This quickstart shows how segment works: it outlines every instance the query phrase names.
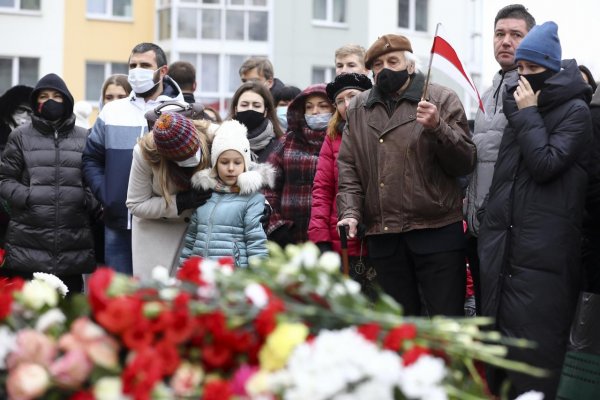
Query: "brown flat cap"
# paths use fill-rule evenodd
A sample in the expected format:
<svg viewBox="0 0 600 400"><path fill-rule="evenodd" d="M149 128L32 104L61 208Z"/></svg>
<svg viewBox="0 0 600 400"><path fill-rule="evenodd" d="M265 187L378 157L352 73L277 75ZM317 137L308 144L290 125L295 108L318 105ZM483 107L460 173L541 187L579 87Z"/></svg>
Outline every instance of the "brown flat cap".
<svg viewBox="0 0 600 400"><path fill-rule="evenodd" d="M406 51L413 52L410 41L405 36L392 34L388 34L380 37L374 42L366 52L365 63L366 68L371 69L372 64L377 57L395 51Z"/></svg>

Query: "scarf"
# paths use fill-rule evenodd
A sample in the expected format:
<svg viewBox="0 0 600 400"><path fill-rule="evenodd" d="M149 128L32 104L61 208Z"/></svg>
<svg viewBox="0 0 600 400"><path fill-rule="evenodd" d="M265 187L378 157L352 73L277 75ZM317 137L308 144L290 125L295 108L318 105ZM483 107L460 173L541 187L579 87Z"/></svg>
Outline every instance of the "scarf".
<svg viewBox="0 0 600 400"><path fill-rule="evenodd" d="M272 124L270 120L267 117L259 126L252 130L248 132L247 137L249 141L251 150L251 161L257 161L258 157L255 152L264 149L275 137Z"/></svg>
<svg viewBox="0 0 600 400"><path fill-rule="evenodd" d="M182 190L187 190L191 189L191 180L192 176L196 171L196 167L181 167L174 163L175 162L170 162L169 169L169 176L172 181L176 186Z"/></svg>
<svg viewBox="0 0 600 400"><path fill-rule="evenodd" d="M216 179L216 184L213 190L214 192L223 193L239 193L240 189L238 185L234 185L230 186L226 184L218 177Z"/></svg>

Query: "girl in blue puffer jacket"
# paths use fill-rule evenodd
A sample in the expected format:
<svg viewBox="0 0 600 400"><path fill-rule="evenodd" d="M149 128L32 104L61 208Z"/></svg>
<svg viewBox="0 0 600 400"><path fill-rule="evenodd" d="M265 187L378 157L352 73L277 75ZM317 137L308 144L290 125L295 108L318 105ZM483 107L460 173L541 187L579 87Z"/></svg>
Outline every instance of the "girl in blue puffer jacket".
<svg viewBox="0 0 600 400"><path fill-rule="evenodd" d="M266 243L267 239L260 220L263 215L266 200L259 190L265 186L273 187L275 172L269 164L257 164L250 161L250 147L245 126L234 120L230 120L223 123L216 133L211 150L211 168L197 172L192 178L194 188L213 191L211 198L193 213L185 238L181 259L182 263L186 258L196 255L205 258L216 259L228 256L234 258L236 267L247 267L249 258L253 256L267 256Z"/></svg>

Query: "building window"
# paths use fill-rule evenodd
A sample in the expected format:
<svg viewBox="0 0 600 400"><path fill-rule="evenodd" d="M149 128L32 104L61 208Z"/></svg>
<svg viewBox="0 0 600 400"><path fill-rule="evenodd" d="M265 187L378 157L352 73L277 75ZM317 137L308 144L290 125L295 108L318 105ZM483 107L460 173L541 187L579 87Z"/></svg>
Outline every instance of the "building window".
<svg viewBox="0 0 600 400"><path fill-rule="evenodd" d="M166 8L158 11L158 34L159 40L167 40L171 38L171 8Z"/></svg>
<svg viewBox="0 0 600 400"><path fill-rule="evenodd" d="M8 89L18 84L31 86L35 86L39 78L39 58L21 57L0 57L0 95Z"/></svg>
<svg viewBox="0 0 600 400"><path fill-rule="evenodd" d="M218 111L222 116L226 114L228 109L229 101L233 94L241 84L239 73L239 69L241 65L250 55L228 54L215 54L205 53L201 54L187 53L180 53L178 59L184 61L188 61L196 66L197 75L196 79L197 85L197 89L195 93L195 99L205 105L210 106Z"/></svg>
<svg viewBox="0 0 600 400"><path fill-rule="evenodd" d="M178 9L178 36L182 38L218 40L222 39L244 41L261 41L266 42L268 38L268 30L269 26L267 0L187 0L180 3Z"/></svg>
<svg viewBox="0 0 600 400"><path fill-rule="evenodd" d="M427 32L428 28L428 0L398 0L398 25L400 28L417 31Z"/></svg>
<svg viewBox="0 0 600 400"><path fill-rule="evenodd" d="M39 11L41 8L40 4L40 0L0 0L0 10L3 11L7 9L11 11Z"/></svg>
<svg viewBox="0 0 600 400"><path fill-rule="evenodd" d="M318 23L335 24L346 24L346 0L313 0L313 20Z"/></svg>
<svg viewBox="0 0 600 400"><path fill-rule="evenodd" d="M97 62L86 62L85 83L86 81L85 90L85 98L86 100L94 103L100 100L101 92L102 87L106 78L113 74L128 74L128 63L115 63L107 62L109 63Z"/></svg>
<svg viewBox="0 0 600 400"><path fill-rule="evenodd" d="M87 0L87 15L91 17L110 18L125 18L130 19L132 16L132 0Z"/></svg>
<svg viewBox="0 0 600 400"><path fill-rule="evenodd" d="M311 82L312 84L321 83L327 83L332 81L335 77L335 67L312 67L312 75Z"/></svg>

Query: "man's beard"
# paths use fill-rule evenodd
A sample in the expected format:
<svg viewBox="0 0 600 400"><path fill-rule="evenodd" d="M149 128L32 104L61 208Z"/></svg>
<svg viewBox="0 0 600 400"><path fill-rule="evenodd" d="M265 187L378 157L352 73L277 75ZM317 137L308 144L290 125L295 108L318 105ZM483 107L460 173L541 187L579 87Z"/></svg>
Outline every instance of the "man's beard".
<svg viewBox="0 0 600 400"><path fill-rule="evenodd" d="M158 84L160 79L160 70L155 71L155 76L153 76L153 81L155 84L152 88L147 91L143 93L136 93L137 96L145 99L150 97L154 95L158 89L160 85Z"/></svg>

